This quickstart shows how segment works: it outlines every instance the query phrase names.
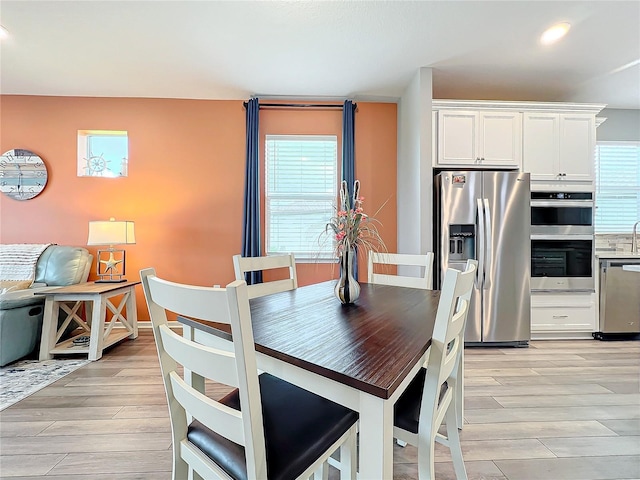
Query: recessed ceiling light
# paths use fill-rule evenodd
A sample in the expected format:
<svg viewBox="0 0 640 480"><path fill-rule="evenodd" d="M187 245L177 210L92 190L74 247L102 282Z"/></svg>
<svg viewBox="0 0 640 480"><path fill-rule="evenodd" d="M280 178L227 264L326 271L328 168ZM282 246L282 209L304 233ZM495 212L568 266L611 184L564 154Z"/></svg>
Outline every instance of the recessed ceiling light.
<svg viewBox="0 0 640 480"><path fill-rule="evenodd" d="M9 34L5 27L4 28L1 24L0 26L0 39L8 38L9 36Z"/></svg>
<svg viewBox="0 0 640 480"><path fill-rule="evenodd" d="M570 28L570 24L565 22L566 23L560 23L553 26L546 30L542 35L540 39L541 43L546 45L553 44L561 38L567 33Z"/></svg>

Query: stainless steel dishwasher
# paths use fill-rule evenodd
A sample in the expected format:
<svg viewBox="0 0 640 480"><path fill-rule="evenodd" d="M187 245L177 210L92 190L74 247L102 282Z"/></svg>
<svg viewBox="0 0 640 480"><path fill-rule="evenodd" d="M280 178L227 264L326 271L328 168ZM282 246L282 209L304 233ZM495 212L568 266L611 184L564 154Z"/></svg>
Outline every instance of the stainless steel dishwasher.
<svg viewBox="0 0 640 480"><path fill-rule="evenodd" d="M599 296L600 328L600 335L593 335L597 338L602 338L602 334L627 334L640 333L640 273L622 270L624 265L640 265L640 259L600 259L600 292Z"/></svg>

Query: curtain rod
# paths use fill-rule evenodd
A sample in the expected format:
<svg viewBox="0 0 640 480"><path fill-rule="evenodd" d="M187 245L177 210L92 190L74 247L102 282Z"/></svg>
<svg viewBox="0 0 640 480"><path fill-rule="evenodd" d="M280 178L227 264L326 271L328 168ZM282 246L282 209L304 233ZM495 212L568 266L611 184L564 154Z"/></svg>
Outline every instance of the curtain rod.
<svg viewBox="0 0 640 480"><path fill-rule="evenodd" d="M258 107L287 108L330 108L328 109L338 108L343 109L343 104L309 104L287 103L259 103ZM245 109L248 104L247 102L242 102ZM353 103L353 107L356 108L357 104Z"/></svg>

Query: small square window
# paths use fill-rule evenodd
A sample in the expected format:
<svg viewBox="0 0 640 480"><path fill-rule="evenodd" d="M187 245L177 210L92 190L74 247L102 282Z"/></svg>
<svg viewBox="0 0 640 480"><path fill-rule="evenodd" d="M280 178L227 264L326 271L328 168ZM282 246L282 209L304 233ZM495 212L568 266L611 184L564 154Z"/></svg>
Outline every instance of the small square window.
<svg viewBox="0 0 640 480"><path fill-rule="evenodd" d="M128 173L128 138L127 131L83 130L78 130L77 176L81 176L114 178L119 177L126 177Z"/></svg>

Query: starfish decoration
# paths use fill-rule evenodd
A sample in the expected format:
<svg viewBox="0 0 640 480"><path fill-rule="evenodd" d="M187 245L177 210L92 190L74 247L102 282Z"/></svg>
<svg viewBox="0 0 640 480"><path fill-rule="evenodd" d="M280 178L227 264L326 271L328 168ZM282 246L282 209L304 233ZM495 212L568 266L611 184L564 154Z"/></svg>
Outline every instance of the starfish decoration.
<svg viewBox="0 0 640 480"><path fill-rule="evenodd" d="M110 252L110 257L106 260L100 260L100 263L104 264L105 266L104 274L107 274L110 270L113 274L117 274L117 272L116 268L117 264L121 263L124 261L122 259L118 260L117 261L113 255L113 252Z"/></svg>

